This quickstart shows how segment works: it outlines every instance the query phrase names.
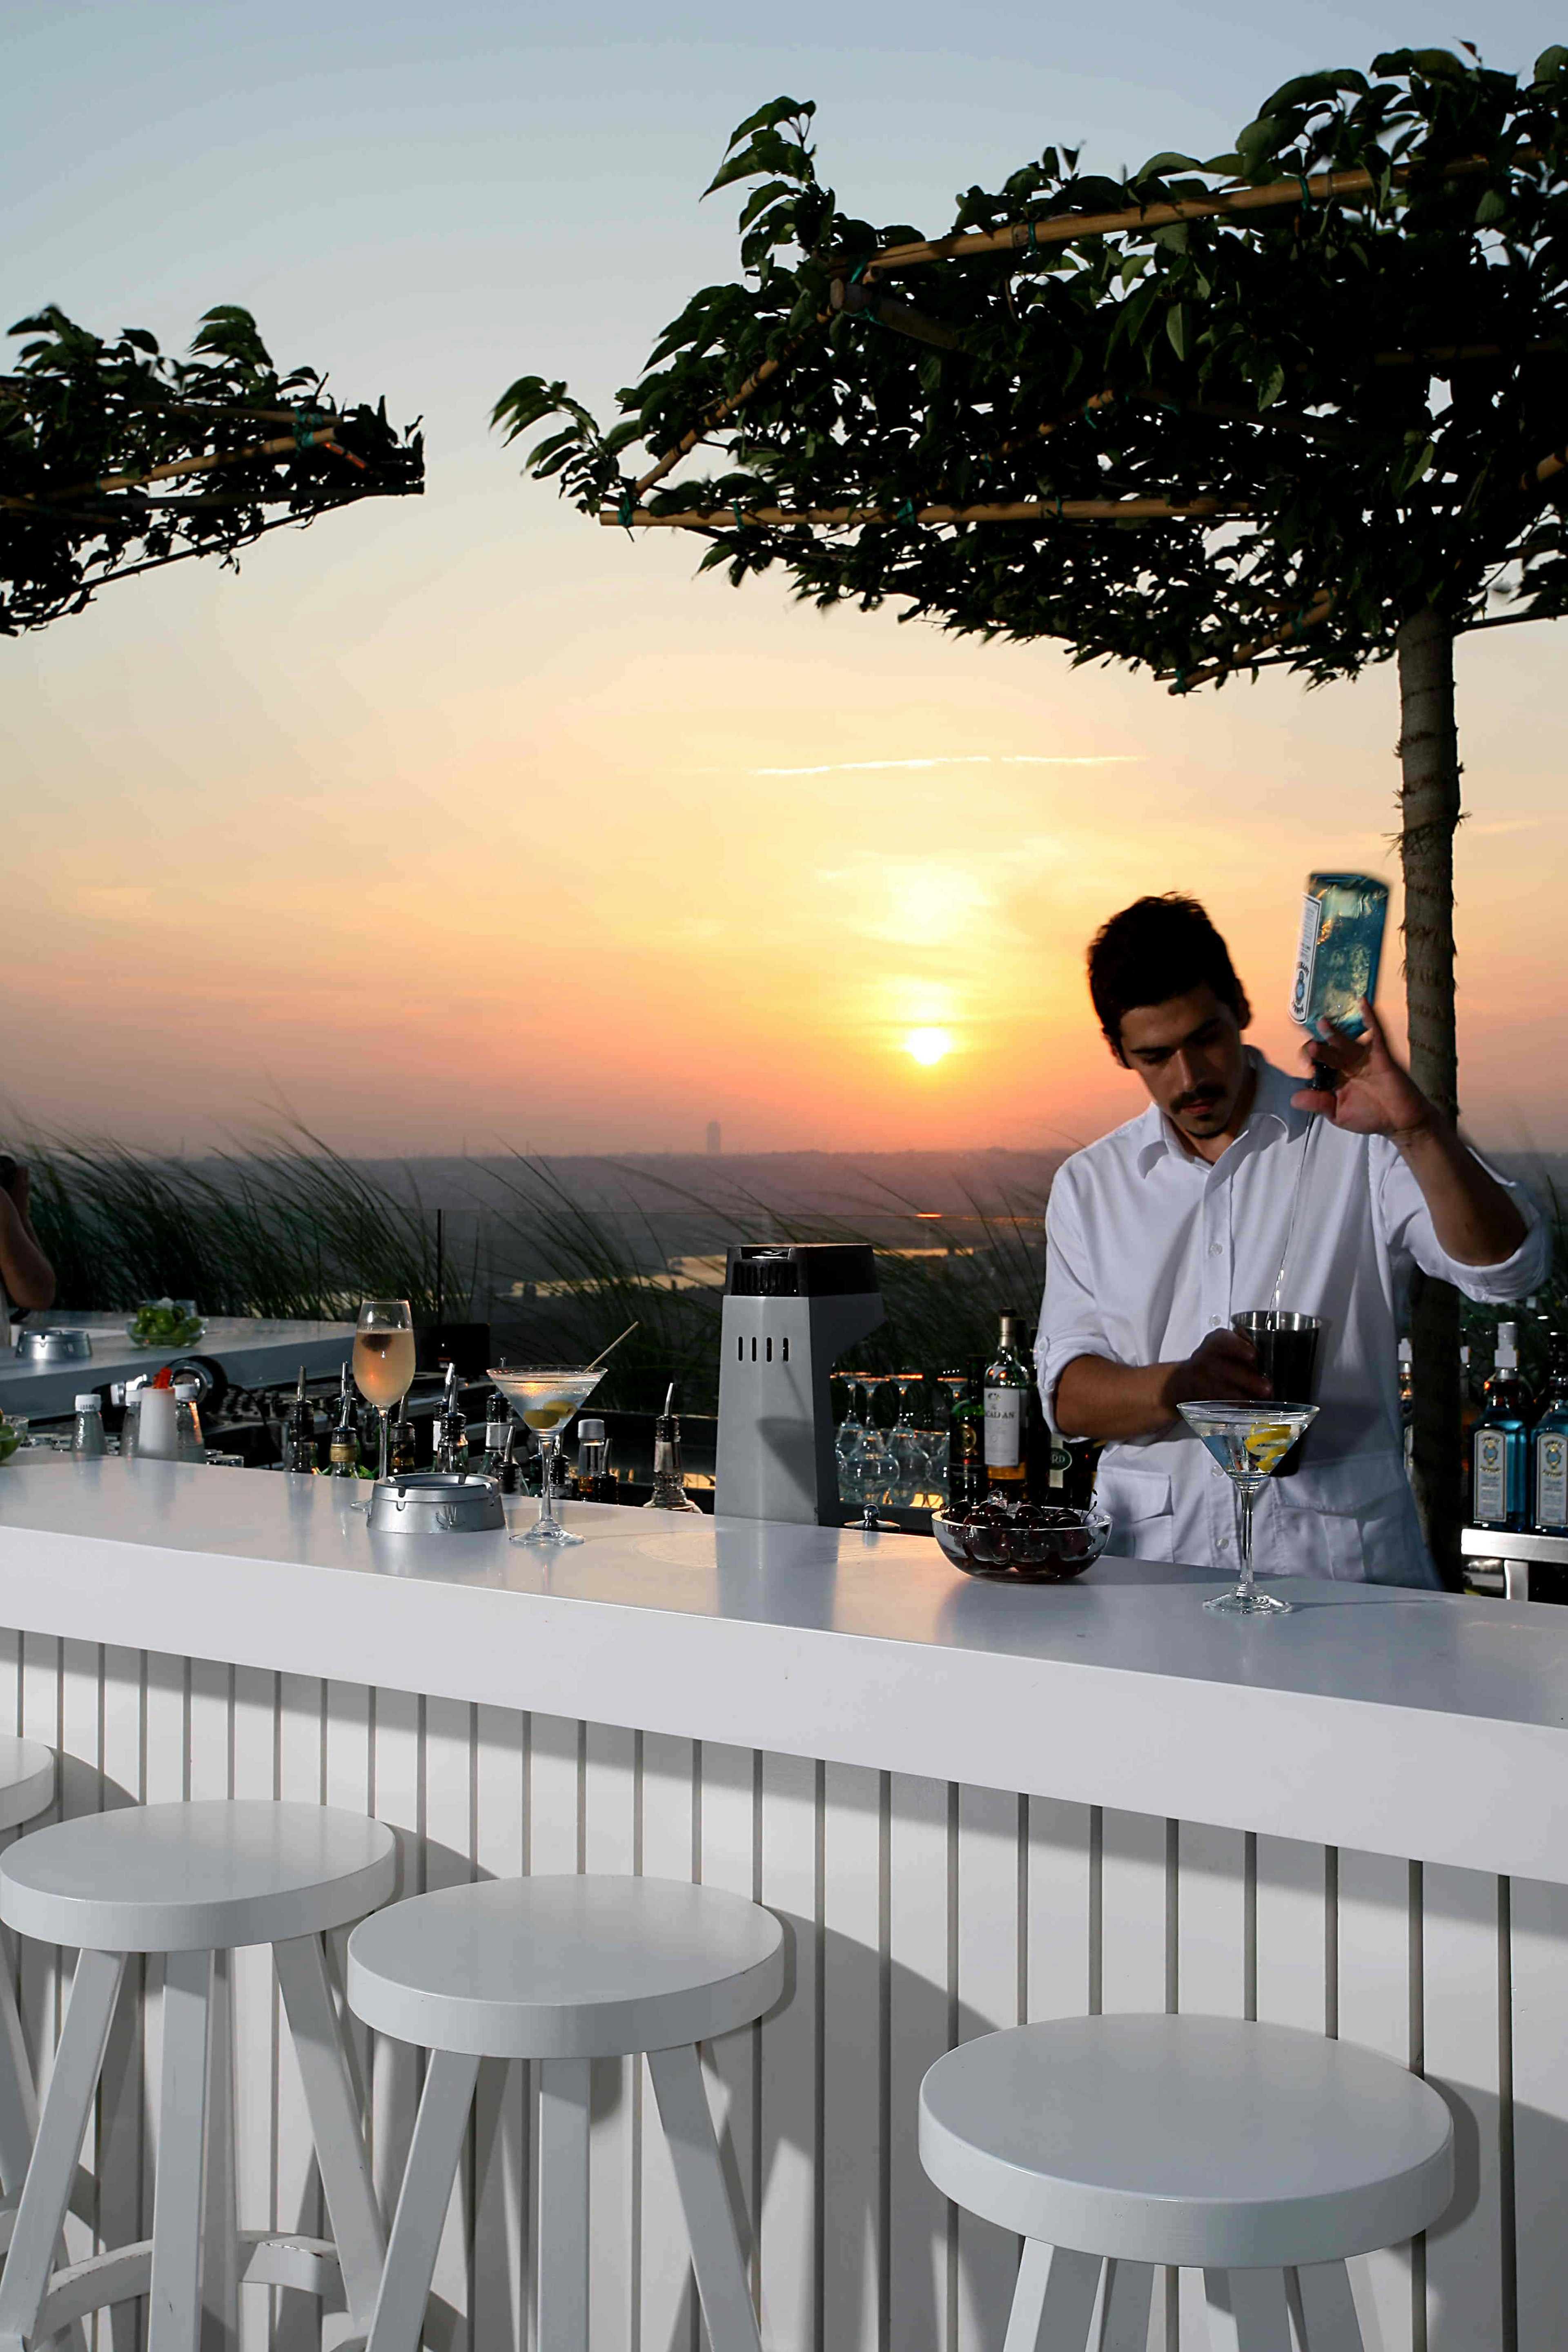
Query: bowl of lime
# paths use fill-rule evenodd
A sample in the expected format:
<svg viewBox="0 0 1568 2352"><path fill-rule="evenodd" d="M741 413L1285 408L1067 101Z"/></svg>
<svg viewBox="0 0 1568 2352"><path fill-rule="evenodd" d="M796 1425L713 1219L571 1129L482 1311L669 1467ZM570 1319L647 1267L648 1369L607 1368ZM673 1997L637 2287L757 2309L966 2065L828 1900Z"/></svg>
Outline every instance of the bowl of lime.
<svg viewBox="0 0 1568 2352"><path fill-rule="evenodd" d="M20 1427L0 1416L0 1466L4 1465L20 1447L26 1433L26 1424Z"/></svg>
<svg viewBox="0 0 1568 2352"><path fill-rule="evenodd" d="M179 1350L192 1346L205 1335L205 1324L196 1311L194 1300L165 1298L142 1301L127 1327L127 1334L133 1347Z"/></svg>

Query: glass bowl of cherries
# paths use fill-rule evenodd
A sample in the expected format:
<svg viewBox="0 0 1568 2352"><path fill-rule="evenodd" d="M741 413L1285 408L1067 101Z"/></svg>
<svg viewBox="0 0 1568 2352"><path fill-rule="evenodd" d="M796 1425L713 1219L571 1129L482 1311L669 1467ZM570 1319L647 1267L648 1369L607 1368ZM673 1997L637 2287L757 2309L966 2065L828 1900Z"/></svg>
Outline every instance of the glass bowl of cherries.
<svg viewBox="0 0 1568 2352"><path fill-rule="evenodd" d="M1110 1520L1102 1511L989 1496L962 1508L932 1513L932 1532L947 1560L972 1576L1027 1581L1061 1582L1077 1577L1103 1553L1110 1533Z"/></svg>

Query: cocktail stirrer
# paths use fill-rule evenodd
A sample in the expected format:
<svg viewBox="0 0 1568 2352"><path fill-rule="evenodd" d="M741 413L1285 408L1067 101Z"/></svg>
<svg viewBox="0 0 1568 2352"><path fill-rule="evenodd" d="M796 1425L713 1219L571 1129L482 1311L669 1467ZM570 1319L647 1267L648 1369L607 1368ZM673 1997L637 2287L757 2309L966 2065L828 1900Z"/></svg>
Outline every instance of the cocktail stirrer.
<svg viewBox="0 0 1568 2352"><path fill-rule="evenodd" d="M1321 1115L1311 1115L1305 1135L1293 1189L1285 1240L1271 1302L1271 1311L1279 1311L1307 1173L1318 1129L1321 1123Z"/></svg>

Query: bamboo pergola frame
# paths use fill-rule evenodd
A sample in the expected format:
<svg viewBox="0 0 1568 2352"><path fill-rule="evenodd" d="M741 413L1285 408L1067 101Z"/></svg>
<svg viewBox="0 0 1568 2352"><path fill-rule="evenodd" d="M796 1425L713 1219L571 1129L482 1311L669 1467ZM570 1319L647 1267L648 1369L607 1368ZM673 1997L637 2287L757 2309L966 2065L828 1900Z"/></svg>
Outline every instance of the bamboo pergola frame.
<svg viewBox="0 0 1568 2352"><path fill-rule="evenodd" d="M718 530L746 526L850 528L898 520L931 526L996 522L1209 521L1247 519L1252 508L1210 497L1178 502L1158 498L1048 499L945 504L789 509L771 505L652 512L640 502L709 433L743 405L837 315L861 316L936 348L964 350L962 337L904 301L878 294L871 280L941 260L1024 253L1118 234L1151 233L1194 219L1232 219L1244 228L1259 214L1378 194L1384 185L1408 186L1425 176L1442 183L1483 175L1493 168L1488 157L1471 154L1439 166L1394 165L1383 179L1363 169L1289 177L1098 215L1058 215L1008 224L1001 229L914 242L874 255L853 269L840 264L831 284L830 304L731 394L711 405L612 510L601 509L598 520L605 528ZM1335 593L1325 588L1282 626L1186 675L1164 672L1184 689L1247 666L1327 619L1336 605ZM1480 342L1373 352L1369 362L1377 369L1425 364L1436 367L1514 355L1506 345ZM1001 445L1005 456L1114 402L1119 394L1106 387L1069 413ZM1215 414L1279 430L1311 430L1314 421L1286 413L1220 411L1184 401L1184 411ZM1568 468L1568 443L1521 476L1521 490L1531 490ZM1568 338L1553 336L1519 347L1520 358L1562 351ZM1532 161L1538 151L1526 148L1514 160Z"/></svg>

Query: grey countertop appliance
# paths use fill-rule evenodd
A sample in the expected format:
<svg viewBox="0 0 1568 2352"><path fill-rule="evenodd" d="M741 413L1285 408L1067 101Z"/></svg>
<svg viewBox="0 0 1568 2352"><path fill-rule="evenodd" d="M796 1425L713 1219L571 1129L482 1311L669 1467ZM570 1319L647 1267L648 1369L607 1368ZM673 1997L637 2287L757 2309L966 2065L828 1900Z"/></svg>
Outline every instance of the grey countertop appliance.
<svg viewBox="0 0 1568 2352"><path fill-rule="evenodd" d="M722 1309L715 1508L722 1516L805 1524L840 1524L830 1377L835 1360L884 1320L872 1248L865 1244L740 1244L730 1249Z"/></svg>

